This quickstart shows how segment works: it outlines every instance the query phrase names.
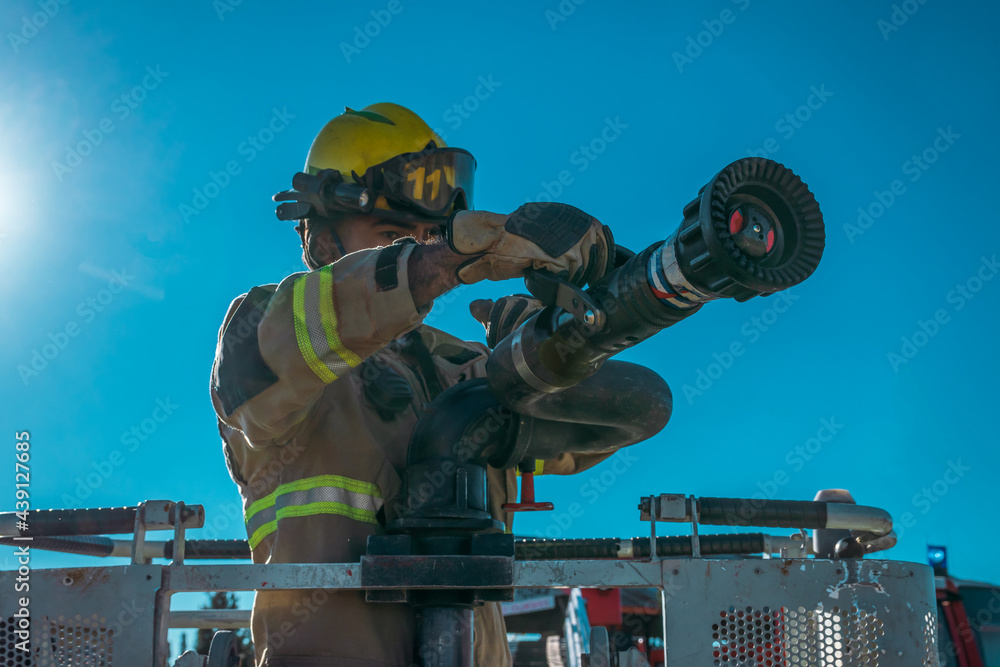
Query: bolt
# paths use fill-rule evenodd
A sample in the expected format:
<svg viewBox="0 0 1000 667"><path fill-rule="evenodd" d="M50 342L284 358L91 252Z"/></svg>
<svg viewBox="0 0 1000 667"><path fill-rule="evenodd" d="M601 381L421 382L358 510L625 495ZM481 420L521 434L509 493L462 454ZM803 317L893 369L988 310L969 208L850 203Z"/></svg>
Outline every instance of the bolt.
<svg viewBox="0 0 1000 667"><path fill-rule="evenodd" d="M755 223L752 228L754 232L760 232L762 228L760 224L759 223Z"/></svg>
<svg viewBox="0 0 1000 667"><path fill-rule="evenodd" d="M589 325L593 325L596 320L596 316L593 310L589 309L584 313L584 322Z"/></svg>

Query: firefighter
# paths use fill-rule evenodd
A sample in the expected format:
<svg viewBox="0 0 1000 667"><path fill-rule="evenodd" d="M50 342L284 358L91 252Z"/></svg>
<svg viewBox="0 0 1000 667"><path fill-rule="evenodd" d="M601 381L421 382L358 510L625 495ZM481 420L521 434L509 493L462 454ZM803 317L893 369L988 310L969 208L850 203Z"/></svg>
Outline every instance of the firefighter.
<svg viewBox="0 0 1000 667"><path fill-rule="evenodd" d="M382 102L335 117L318 133L307 156L306 173L335 168L347 182L365 183L379 196L371 213L306 217L297 226L308 271L288 276L277 285L257 286L231 303L220 331L210 389L229 470L243 498L248 539L255 563L358 562L369 536L378 533L400 513L400 484L410 437L423 404L458 381L484 376L488 349L422 324L435 299L460 283L517 278L529 267L548 269L583 284L601 277L610 267L614 248L606 228L588 215L586 224L549 224L528 208L510 216L472 210L474 159L467 151L448 147L412 110ZM414 663L415 612L406 605L365 603L363 593L318 590L258 591L253 608L252 631L258 664L272 667L365 666L405 667ZM492 666L512 663L498 604L475 610L475 664ZM512 517L500 508L516 498L516 472L489 469L490 511L510 529ZM573 473L608 455L564 456L550 462L544 472ZM510 299L497 310L508 328L524 318L510 318Z"/></svg>

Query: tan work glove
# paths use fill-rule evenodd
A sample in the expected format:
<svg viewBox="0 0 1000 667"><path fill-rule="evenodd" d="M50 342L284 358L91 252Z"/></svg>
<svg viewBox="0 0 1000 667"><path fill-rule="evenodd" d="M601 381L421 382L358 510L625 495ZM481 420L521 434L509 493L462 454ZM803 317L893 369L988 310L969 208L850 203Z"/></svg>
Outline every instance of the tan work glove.
<svg viewBox="0 0 1000 667"><path fill-rule="evenodd" d="M521 277L527 268L544 269L568 279L579 286L595 282L609 271L614 261L614 244L610 230L593 217L580 210L565 204L538 202L524 205L508 216L481 211L458 211L448 222L448 237L451 248L458 253L470 255L486 253L460 267L457 272L460 282L471 283L486 279L495 281Z"/></svg>
<svg viewBox="0 0 1000 667"><path fill-rule="evenodd" d="M470 303L470 311L474 318L485 326L486 332L486 339L488 347L492 349L502 340L533 315L544 307L540 300L526 294L516 294L502 297L496 301L485 299L476 300Z"/></svg>

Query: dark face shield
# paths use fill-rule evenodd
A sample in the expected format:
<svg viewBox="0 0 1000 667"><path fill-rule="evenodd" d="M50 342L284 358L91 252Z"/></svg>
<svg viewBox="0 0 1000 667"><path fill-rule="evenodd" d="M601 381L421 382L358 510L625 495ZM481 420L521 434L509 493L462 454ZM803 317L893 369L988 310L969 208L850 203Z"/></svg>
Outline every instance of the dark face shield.
<svg viewBox="0 0 1000 667"><path fill-rule="evenodd" d="M369 168L362 177L354 176L360 184L384 196L390 205L403 207L427 217L444 217L450 214L454 206L460 209L471 209L473 205L473 183L476 161L470 152L455 148L429 148L419 152L401 154L383 163Z"/></svg>

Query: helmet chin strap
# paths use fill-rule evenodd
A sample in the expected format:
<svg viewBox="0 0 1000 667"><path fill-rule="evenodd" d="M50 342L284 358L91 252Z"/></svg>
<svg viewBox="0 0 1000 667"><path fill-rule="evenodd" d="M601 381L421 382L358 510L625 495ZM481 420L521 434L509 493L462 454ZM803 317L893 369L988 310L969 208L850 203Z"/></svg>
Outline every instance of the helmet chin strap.
<svg viewBox="0 0 1000 667"><path fill-rule="evenodd" d="M340 257L344 257L347 253L335 228L330 224L329 229L330 233L337 247Z"/></svg>
<svg viewBox="0 0 1000 667"><path fill-rule="evenodd" d="M327 264L319 259L317 255L316 240L317 240L316 227L315 225L312 230L303 218L295 228L299 234L302 241L303 255L304 262L312 271L321 268ZM337 232L332 224L323 225L328 229L340 256L335 259L345 256L347 253Z"/></svg>

